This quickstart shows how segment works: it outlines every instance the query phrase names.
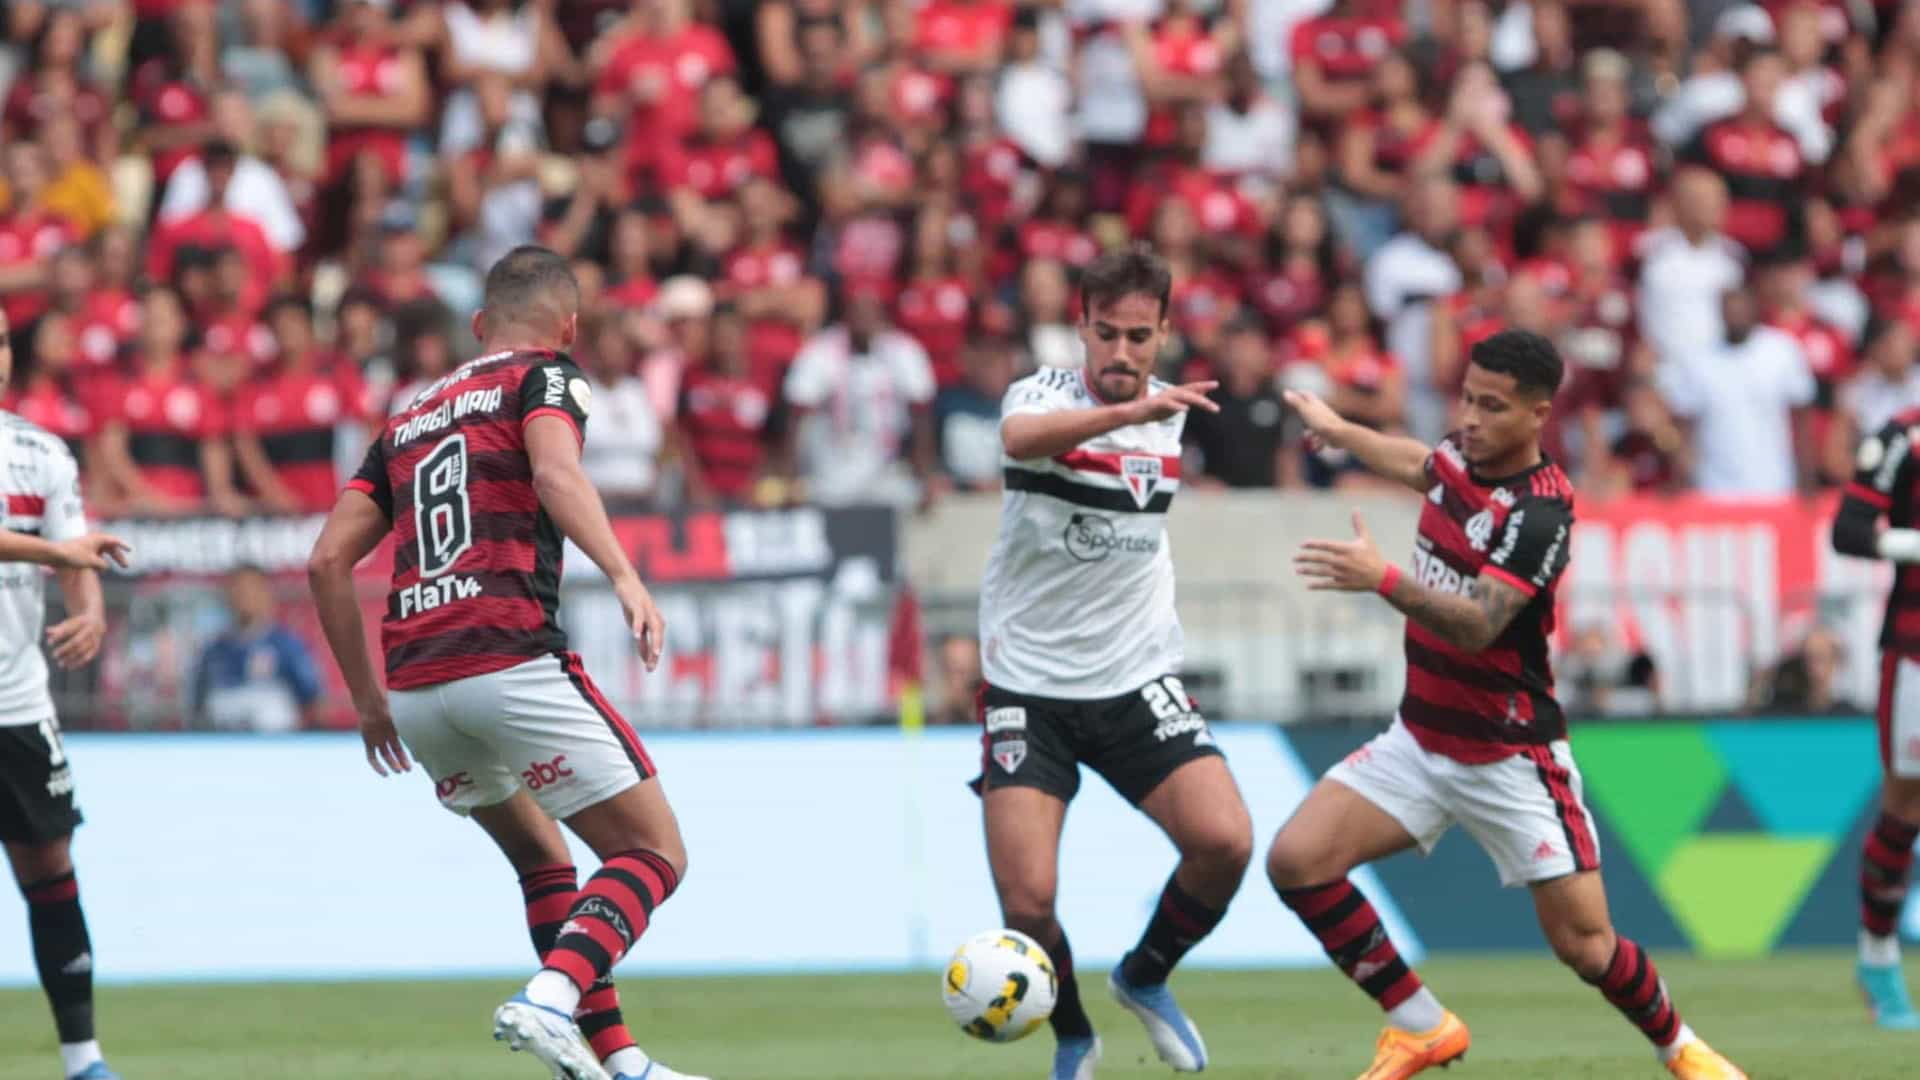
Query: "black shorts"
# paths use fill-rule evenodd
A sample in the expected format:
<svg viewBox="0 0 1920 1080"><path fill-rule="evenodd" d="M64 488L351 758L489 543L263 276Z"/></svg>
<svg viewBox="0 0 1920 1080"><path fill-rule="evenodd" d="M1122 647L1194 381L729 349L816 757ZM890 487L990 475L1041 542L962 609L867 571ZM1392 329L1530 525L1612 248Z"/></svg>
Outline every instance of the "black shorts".
<svg viewBox="0 0 1920 1080"><path fill-rule="evenodd" d="M1081 763L1093 768L1125 799L1136 806L1179 766L1201 757L1222 756L1207 725L1177 677L1169 675L1152 680L1138 690L1114 698L1090 700L1063 700L1020 694L983 683L979 697L983 745L982 775L972 783L976 793L991 788L1018 786L1037 788L1070 802L1079 788Z"/></svg>
<svg viewBox="0 0 1920 1080"><path fill-rule="evenodd" d="M46 723L0 726L0 841L16 844L37 844L67 836L83 821L74 800L72 774L62 746L57 723L49 719Z"/></svg>

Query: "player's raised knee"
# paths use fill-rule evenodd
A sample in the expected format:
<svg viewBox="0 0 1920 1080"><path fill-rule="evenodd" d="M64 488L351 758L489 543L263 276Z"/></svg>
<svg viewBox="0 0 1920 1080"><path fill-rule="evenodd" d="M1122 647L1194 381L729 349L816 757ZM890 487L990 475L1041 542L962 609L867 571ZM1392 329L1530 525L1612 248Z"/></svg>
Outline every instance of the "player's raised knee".
<svg viewBox="0 0 1920 1080"><path fill-rule="evenodd" d="M1007 927L1037 938L1047 938L1056 920L1055 893L1050 889L1015 887L1003 888L1001 898L1003 918Z"/></svg>
<svg viewBox="0 0 1920 1080"><path fill-rule="evenodd" d="M1251 860L1254 844L1250 822L1244 820L1223 822L1190 840L1182 853L1183 859L1203 867L1212 872L1237 878L1244 873Z"/></svg>

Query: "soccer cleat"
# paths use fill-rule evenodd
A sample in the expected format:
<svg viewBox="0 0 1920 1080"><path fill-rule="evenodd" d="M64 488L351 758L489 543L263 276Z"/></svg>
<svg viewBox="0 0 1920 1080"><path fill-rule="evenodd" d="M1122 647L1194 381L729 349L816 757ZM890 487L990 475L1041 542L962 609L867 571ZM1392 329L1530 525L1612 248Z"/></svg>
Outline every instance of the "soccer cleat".
<svg viewBox="0 0 1920 1080"><path fill-rule="evenodd" d="M1049 1080L1092 1080L1095 1068L1101 1056L1101 1043L1097 1036L1082 1038L1059 1039Z"/></svg>
<svg viewBox="0 0 1920 1080"><path fill-rule="evenodd" d="M70 1076L67 1080L120 1080L119 1076L108 1067L104 1061L96 1061L91 1064L81 1071Z"/></svg>
<svg viewBox="0 0 1920 1080"><path fill-rule="evenodd" d="M1667 1064L1668 1070L1679 1080L1748 1080L1745 1073L1702 1041L1696 1038L1688 1042Z"/></svg>
<svg viewBox="0 0 1920 1080"><path fill-rule="evenodd" d="M1425 1033L1412 1033L1389 1027L1383 1030L1377 1041L1374 1061L1358 1080L1405 1080L1431 1068L1444 1068L1458 1060L1463 1060L1471 1044L1470 1032L1461 1020L1451 1012L1445 1012L1440 1024Z"/></svg>
<svg viewBox="0 0 1920 1080"><path fill-rule="evenodd" d="M522 991L499 1007L494 1014L494 1039L506 1042L513 1051L525 1050L553 1070L554 1080L610 1080L609 1075L600 1064L568 1014L533 1003Z"/></svg>
<svg viewBox="0 0 1920 1080"><path fill-rule="evenodd" d="M1196 1072L1204 1070L1207 1062L1206 1049L1198 1031L1183 1013L1166 985L1132 986L1124 982L1120 967L1116 967L1109 975L1108 986L1115 1000L1143 1023L1160 1059L1177 1072Z"/></svg>
<svg viewBox="0 0 1920 1080"><path fill-rule="evenodd" d="M1857 979L1876 1024L1883 1029L1907 1031L1920 1030L1920 1015L1915 1009L1909 996L1903 972L1899 965L1872 965L1861 963L1857 965Z"/></svg>

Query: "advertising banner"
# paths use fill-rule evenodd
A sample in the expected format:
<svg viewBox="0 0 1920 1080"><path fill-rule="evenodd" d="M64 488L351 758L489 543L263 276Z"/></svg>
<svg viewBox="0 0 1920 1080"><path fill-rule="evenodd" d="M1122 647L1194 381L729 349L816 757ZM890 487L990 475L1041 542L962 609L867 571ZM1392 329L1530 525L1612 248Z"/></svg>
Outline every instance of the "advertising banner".
<svg viewBox="0 0 1920 1080"><path fill-rule="evenodd" d="M645 726L790 726L827 722L863 722L891 717L887 654L899 568L895 514L887 508L805 509L618 515L613 526L661 608L669 629L665 659L657 672L646 676L618 605L598 571L580 550L567 547L560 613L572 646L618 708L645 717ZM137 563L109 581L110 632L100 665L58 685L73 727L174 728L197 713L193 676L206 643L227 624L219 588L223 576L242 566L265 570L277 580L281 619L320 661L323 680L337 679L306 592L304 567L321 517L115 521L101 525L132 541ZM391 555L385 544L360 568L359 579L372 636L384 606ZM334 692L322 710L321 722L334 727L353 723Z"/></svg>

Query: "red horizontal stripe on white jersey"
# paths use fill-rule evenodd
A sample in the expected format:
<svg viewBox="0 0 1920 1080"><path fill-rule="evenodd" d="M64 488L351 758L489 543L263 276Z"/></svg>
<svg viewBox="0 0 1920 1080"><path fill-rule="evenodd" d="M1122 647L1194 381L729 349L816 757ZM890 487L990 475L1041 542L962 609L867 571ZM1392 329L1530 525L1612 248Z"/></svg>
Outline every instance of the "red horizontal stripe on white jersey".
<svg viewBox="0 0 1920 1080"><path fill-rule="evenodd" d="M1181 457L1177 455L1157 455L1141 452L1105 452L1076 449L1067 453L1055 455L1053 461L1071 469L1115 475L1123 475L1122 458L1157 458L1161 463L1161 477L1167 479L1179 479L1181 475Z"/></svg>
<svg viewBox="0 0 1920 1080"><path fill-rule="evenodd" d="M45 498L37 495L9 494L6 497L6 513L10 516L29 516L38 517L44 513L45 505Z"/></svg>

